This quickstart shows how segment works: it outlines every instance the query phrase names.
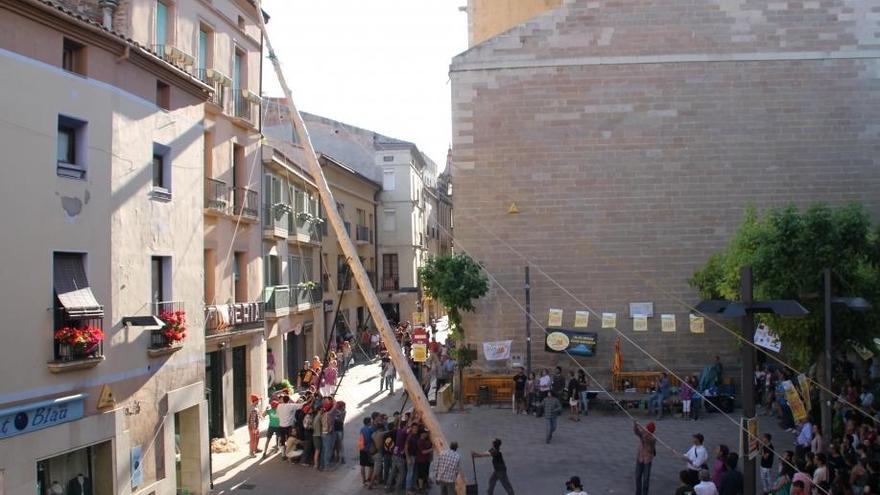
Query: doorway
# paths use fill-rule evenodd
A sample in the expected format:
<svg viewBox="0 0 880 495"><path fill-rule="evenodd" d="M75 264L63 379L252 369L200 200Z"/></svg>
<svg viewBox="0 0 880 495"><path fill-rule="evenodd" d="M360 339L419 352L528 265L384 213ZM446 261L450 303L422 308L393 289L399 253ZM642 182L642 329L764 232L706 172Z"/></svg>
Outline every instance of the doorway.
<svg viewBox="0 0 880 495"><path fill-rule="evenodd" d="M401 323L399 304L397 303L382 303L381 306L386 317L392 324Z"/></svg>
<svg viewBox="0 0 880 495"><path fill-rule="evenodd" d="M247 378L246 374L247 370L247 346L239 346L232 349L233 396L233 422L235 429L245 425L247 421Z"/></svg>
<svg viewBox="0 0 880 495"><path fill-rule="evenodd" d="M286 335L285 346L286 368L286 375L290 380L295 381L299 371L301 370L306 360L304 331L298 335L291 332Z"/></svg>
<svg viewBox="0 0 880 495"><path fill-rule="evenodd" d="M207 387L206 392L209 409L208 419L209 435L212 438L224 438L223 411L223 387L224 361L223 350L206 353L206 375Z"/></svg>

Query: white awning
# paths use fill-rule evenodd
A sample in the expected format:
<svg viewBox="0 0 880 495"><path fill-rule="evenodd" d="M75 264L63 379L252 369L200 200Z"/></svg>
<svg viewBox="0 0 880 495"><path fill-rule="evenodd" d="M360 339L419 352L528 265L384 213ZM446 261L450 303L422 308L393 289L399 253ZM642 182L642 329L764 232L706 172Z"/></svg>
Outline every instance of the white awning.
<svg viewBox="0 0 880 495"><path fill-rule="evenodd" d="M86 276L82 257L78 255L68 255L56 254L54 261L54 289L59 301L68 315L72 317L103 317L104 313L103 307L99 304L91 290Z"/></svg>

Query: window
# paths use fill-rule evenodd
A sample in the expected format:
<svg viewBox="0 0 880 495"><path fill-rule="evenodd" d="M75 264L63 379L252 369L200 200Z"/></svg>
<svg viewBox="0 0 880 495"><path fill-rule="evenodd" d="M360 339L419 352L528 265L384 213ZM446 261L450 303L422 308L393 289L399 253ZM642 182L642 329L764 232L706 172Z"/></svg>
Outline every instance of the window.
<svg viewBox="0 0 880 495"><path fill-rule="evenodd" d="M384 156L383 157L383 162L392 162L394 161L394 157L391 155L386 155Z"/></svg>
<svg viewBox="0 0 880 495"><path fill-rule="evenodd" d="M280 260L278 256L274 254L268 253L265 258L264 266L265 270L264 276L266 282L266 286L275 286L280 285L281 271Z"/></svg>
<svg viewBox="0 0 880 495"><path fill-rule="evenodd" d="M234 302L244 302L248 301L247 292L247 287L248 283L247 276L247 252L236 251L234 254L233 264L234 296Z"/></svg>
<svg viewBox="0 0 880 495"><path fill-rule="evenodd" d="M163 46L163 48L160 54L164 54L164 46L168 41L167 32L168 31L169 9L165 3L158 1L156 5L155 34L155 44L158 45Z"/></svg>
<svg viewBox="0 0 880 495"><path fill-rule="evenodd" d="M161 144L153 143L152 166L152 197L167 200L171 198L171 157L170 148Z"/></svg>
<svg viewBox="0 0 880 495"><path fill-rule="evenodd" d="M356 209L357 219L358 225L362 226L366 225L366 211L361 209Z"/></svg>
<svg viewBox="0 0 880 495"><path fill-rule="evenodd" d="M167 110L170 108L170 86L166 83L157 80L156 87L155 104L162 109Z"/></svg>
<svg viewBox="0 0 880 495"><path fill-rule="evenodd" d="M396 231L396 211L387 209L383 211L383 231Z"/></svg>
<svg viewBox="0 0 880 495"><path fill-rule="evenodd" d="M169 301L171 298L171 290L170 286L171 276L171 270L170 257L160 256L151 256L151 302L158 307L160 303Z"/></svg>
<svg viewBox="0 0 880 495"><path fill-rule="evenodd" d="M204 26L200 26L198 34L198 52L197 69L199 69L199 76L203 81L206 77L204 70L212 66L210 58L212 54L210 49L212 36L210 30Z"/></svg>
<svg viewBox="0 0 880 495"><path fill-rule="evenodd" d="M395 253L382 254L383 270L383 282L382 284L383 290L397 290L399 281L398 262L398 255Z"/></svg>
<svg viewBox="0 0 880 495"><path fill-rule="evenodd" d="M86 174L85 164L86 140L86 122L65 116L59 116L56 154L57 176L84 179Z"/></svg>
<svg viewBox="0 0 880 495"><path fill-rule="evenodd" d="M395 174L394 169L383 169L383 190L390 191L395 190L396 185L395 182Z"/></svg>
<svg viewBox="0 0 880 495"><path fill-rule="evenodd" d="M347 289L351 286L349 284L350 280L349 271L345 256L343 255L337 255L337 289L342 290L343 288Z"/></svg>
<svg viewBox="0 0 880 495"><path fill-rule="evenodd" d="M64 37L63 43L62 68L67 71L85 75L85 49L83 45Z"/></svg>

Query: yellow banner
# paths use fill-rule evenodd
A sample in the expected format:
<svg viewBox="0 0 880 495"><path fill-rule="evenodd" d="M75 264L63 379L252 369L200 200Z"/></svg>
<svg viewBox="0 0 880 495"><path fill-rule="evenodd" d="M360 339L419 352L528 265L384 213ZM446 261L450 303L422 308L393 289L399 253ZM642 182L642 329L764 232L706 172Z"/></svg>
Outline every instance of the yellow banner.
<svg viewBox="0 0 880 495"><path fill-rule="evenodd" d="M793 418L796 423L806 418L807 418L807 413L800 396L794 384L790 380L782 382L785 393L785 397L792 412Z"/></svg>
<svg viewBox="0 0 880 495"><path fill-rule="evenodd" d="M705 328L704 317L691 314L689 320L690 318L690 329L691 333L695 333L702 334L705 332Z"/></svg>
<svg viewBox="0 0 880 495"><path fill-rule="evenodd" d="M798 381L805 406L807 411L811 411L812 409L810 391L811 393L809 380L805 374L799 374L798 377Z"/></svg>
<svg viewBox="0 0 880 495"><path fill-rule="evenodd" d="M427 362L427 346L424 344L413 344L411 349L413 361L418 362Z"/></svg>
<svg viewBox="0 0 880 495"><path fill-rule="evenodd" d="M676 332L676 318L674 314L661 314L661 332Z"/></svg>
<svg viewBox="0 0 880 495"><path fill-rule="evenodd" d="M647 316L642 316L636 315L638 316L633 316L633 331L638 331L642 332L647 331L648 327Z"/></svg>
<svg viewBox="0 0 880 495"><path fill-rule="evenodd" d="M549 309L548 327L561 327L562 325L563 313L563 309Z"/></svg>

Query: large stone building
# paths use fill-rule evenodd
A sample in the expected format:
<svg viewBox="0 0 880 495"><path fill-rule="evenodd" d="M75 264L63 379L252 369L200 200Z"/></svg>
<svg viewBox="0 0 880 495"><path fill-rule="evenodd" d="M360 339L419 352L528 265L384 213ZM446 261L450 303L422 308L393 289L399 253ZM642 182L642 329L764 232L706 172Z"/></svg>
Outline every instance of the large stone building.
<svg viewBox="0 0 880 495"><path fill-rule="evenodd" d="M43 0L4 0L0 2L0 79L4 126L0 138L8 164L17 166L2 183L0 224L11 233L4 242L2 308L6 316L0 362L0 493L48 493L59 486L64 493L208 493L208 436L203 363L204 358L202 252L203 111L213 88L116 31L111 11L101 25L87 10L72 11ZM169 339L154 316L170 321L164 311L185 311L187 333L180 343Z"/></svg>
<svg viewBox="0 0 880 495"><path fill-rule="evenodd" d="M880 116L878 25L866 3L839 1L801 3L566 0L560 6L476 45L453 59L451 67L453 130L456 250L471 253L522 304L524 265L532 263L531 297L533 313L544 323L551 308L564 309L563 326L572 328L575 310L617 313L617 328L677 371L696 372L717 352L731 368L737 365L736 350L727 332L710 326L703 335L688 331L689 305L699 302L687 279L712 253L723 247L737 226L748 203L763 207L788 203L861 201L876 215L880 212L877 120ZM513 338L515 355L525 354L525 316L496 284L465 321L470 344ZM602 328L594 314L587 329L598 333L597 356L578 360L604 380L608 376L616 331ZM564 355L545 352L543 338L533 338L532 349L536 365L573 365ZM653 303L647 332L633 332L629 303ZM658 369L644 354L624 342L624 369ZM676 315L676 332L660 332L660 314ZM569 295L540 273L538 267L573 294Z"/></svg>

